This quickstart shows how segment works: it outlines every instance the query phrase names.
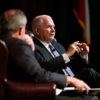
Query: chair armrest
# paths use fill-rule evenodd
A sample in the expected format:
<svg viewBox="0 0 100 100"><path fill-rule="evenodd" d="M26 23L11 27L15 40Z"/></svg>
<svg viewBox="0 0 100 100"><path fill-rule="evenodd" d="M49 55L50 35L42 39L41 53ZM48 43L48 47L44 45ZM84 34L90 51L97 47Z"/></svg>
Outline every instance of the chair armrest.
<svg viewBox="0 0 100 100"><path fill-rule="evenodd" d="M9 100L31 100L35 99L38 100L42 99L49 100L54 100L55 98L56 93L55 95L56 85L53 83L35 83L37 84L33 83L27 83L21 82L11 81L7 80L6 82L5 80L5 88L7 99L9 98Z"/></svg>

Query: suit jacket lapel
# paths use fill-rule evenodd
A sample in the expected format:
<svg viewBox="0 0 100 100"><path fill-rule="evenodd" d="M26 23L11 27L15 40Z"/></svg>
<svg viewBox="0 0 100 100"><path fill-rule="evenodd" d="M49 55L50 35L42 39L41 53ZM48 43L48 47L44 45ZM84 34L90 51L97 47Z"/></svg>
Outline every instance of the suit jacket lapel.
<svg viewBox="0 0 100 100"><path fill-rule="evenodd" d="M36 47L40 49L42 50L40 51L45 53L44 57L45 56L47 56L43 58L45 58L49 57L50 58L48 59L53 58L51 54L50 55L50 51L49 53L48 51L44 45L37 39L34 37L34 40L35 44L39 44L35 46L38 46ZM40 48L40 47L41 47L42 48Z"/></svg>

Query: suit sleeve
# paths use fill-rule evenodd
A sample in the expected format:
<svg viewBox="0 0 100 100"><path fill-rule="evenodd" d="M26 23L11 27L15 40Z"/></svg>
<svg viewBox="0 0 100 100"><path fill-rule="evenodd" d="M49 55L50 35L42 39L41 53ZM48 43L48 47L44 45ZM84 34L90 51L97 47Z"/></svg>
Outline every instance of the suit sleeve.
<svg viewBox="0 0 100 100"><path fill-rule="evenodd" d="M33 76L33 79L31 79L36 81L34 82L43 82L41 83L46 82L52 82L56 83L57 86L61 87L65 87L66 85L66 76L65 76L61 74L55 73L51 73L53 72L48 71L41 67L34 56L34 55L33 51L32 51L30 46L24 45L19 45L21 46L16 46L14 49L14 53L13 51L14 55L13 58L14 58L21 70L25 71L23 72L25 73L32 78Z"/></svg>
<svg viewBox="0 0 100 100"><path fill-rule="evenodd" d="M48 53L46 54L47 53L38 49L36 50L35 51L35 56L36 58L39 62L42 67L53 72L56 70L60 70L66 68L66 65L64 61L62 56L61 56L54 58L53 57L48 55ZM43 55L43 53L44 53L44 54Z"/></svg>

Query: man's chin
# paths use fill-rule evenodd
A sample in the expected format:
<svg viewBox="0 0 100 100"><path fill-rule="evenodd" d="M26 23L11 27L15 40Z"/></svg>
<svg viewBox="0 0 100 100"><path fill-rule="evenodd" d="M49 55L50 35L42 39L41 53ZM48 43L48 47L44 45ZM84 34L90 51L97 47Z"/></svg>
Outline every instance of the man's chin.
<svg viewBox="0 0 100 100"><path fill-rule="evenodd" d="M55 41L57 40L54 38L53 37L50 41L50 42Z"/></svg>

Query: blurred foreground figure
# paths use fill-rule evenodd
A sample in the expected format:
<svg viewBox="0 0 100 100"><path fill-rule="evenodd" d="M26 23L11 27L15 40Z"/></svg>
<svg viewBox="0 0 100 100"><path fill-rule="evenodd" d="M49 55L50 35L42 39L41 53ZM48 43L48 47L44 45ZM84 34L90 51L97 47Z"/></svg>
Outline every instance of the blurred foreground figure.
<svg viewBox="0 0 100 100"><path fill-rule="evenodd" d="M53 73L46 70L40 66L36 59L34 55L34 44L31 38L27 35L25 33L27 21L27 19L25 15L21 10L15 9L10 9L12 10L5 11L0 17L0 39L4 40L6 42L9 52L8 64L7 73L8 79L13 80L23 81L30 82L30 81L35 83L40 82L44 83L45 82L53 82L57 83L58 78L61 77L63 77L63 75L57 73ZM73 77L68 76L70 77L65 76L67 80L65 80L67 84L72 84L72 86L74 86L80 91L88 91L90 89L88 85L82 81ZM79 86L77 85L80 81L80 85ZM71 81L73 78L74 81ZM74 83L75 80L76 81L75 84ZM58 77L56 77L57 75Z"/></svg>

